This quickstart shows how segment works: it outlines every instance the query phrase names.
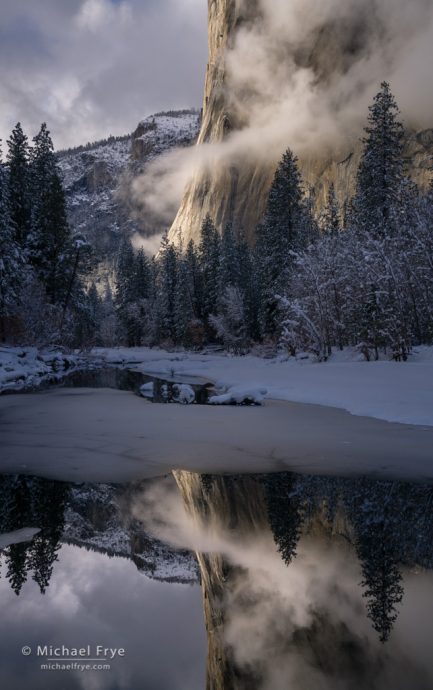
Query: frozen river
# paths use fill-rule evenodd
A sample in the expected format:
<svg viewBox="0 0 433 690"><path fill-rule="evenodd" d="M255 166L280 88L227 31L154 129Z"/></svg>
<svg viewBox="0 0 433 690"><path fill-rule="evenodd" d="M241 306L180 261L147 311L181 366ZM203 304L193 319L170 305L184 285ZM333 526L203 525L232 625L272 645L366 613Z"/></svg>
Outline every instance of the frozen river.
<svg viewBox="0 0 433 690"><path fill-rule="evenodd" d="M290 470L313 473L362 474L429 481L433 480L433 428L386 422L368 417L354 416L343 410L315 405L269 400L261 407L153 404L129 392L104 388L62 388L35 393L0 396L0 473L19 472L72 481L119 482L162 475L174 469L185 469L202 472L250 472Z"/></svg>

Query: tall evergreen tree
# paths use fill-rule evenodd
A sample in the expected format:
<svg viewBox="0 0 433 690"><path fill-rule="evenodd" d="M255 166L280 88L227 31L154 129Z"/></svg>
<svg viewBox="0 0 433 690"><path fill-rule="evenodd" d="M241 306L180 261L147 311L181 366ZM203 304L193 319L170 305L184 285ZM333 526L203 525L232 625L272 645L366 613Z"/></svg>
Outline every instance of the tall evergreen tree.
<svg viewBox="0 0 433 690"><path fill-rule="evenodd" d="M134 346L134 325L131 319L131 314L130 309L135 300L135 257L133 247L128 239L124 238L120 246L116 266L116 286L115 301L116 309L123 336L129 346Z"/></svg>
<svg viewBox="0 0 433 690"><path fill-rule="evenodd" d="M329 234L337 234L341 229L340 209L335 190L334 184L332 183L329 188L326 200L326 203L319 219L319 226L322 231Z"/></svg>
<svg viewBox="0 0 433 690"><path fill-rule="evenodd" d="M200 269L198 253L194 244L193 240L190 240L187 246L186 254L185 258L189 277L192 294L192 302L194 315L197 320L202 320L204 310L203 301L203 283Z"/></svg>
<svg viewBox="0 0 433 690"><path fill-rule="evenodd" d="M158 261L157 291L156 298L157 322L156 328L158 341L170 340L174 342L176 340L175 317L176 294L178 285L178 259L176 250L173 245L168 242L167 235L163 239Z"/></svg>
<svg viewBox="0 0 433 690"><path fill-rule="evenodd" d="M203 303L203 316L206 321L212 313L216 312L218 304L219 290L220 262L220 238L217 230L209 214L204 220L201 229L201 237L199 247L199 257L202 275Z"/></svg>
<svg viewBox="0 0 433 690"><path fill-rule="evenodd" d="M0 338L5 338L7 334L7 319L16 313L19 301L19 292L25 267L22 250L20 246L15 239L15 234L10 211L8 182L5 168L3 164L0 149L0 245L1 249L0 256Z"/></svg>
<svg viewBox="0 0 433 690"><path fill-rule="evenodd" d="M24 248L31 225L31 198L29 180L29 151L28 138L24 133L20 123L17 123L8 142L8 152L7 156L10 210L12 220L16 235L15 238L19 245Z"/></svg>
<svg viewBox="0 0 433 690"><path fill-rule="evenodd" d="M368 123L363 140L364 148L358 172L356 193L353 203L351 224L362 233L370 233L374 236L384 236L397 225L402 201L401 197L404 175L403 154L402 156L404 133L403 126L399 119L399 109L387 82L383 82L380 90L369 109Z"/></svg>
<svg viewBox="0 0 433 690"><path fill-rule="evenodd" d="M297 250L302 245L303 239L300 235L303 211L301 179L296 158L289 148L285 153L276 171L270 192L265 216L257 231L257 255L259 259L260 285L261 294L260 299L260 322L263 336L273 336L277 333L279 325L278 295L282 295L288 283L292 261L291 252Z"/></svg>
<svg viewBox="0 0 433 690"><path fill-rule="evenodd" d="M296 475L289 473L265 475L263 480L265 499L270 527L278 550L285 564L289 565L296 555L296 550L301 534L301 530L304 518L301 502L296 493Z"/></svg>
<svg viewBox="0 0 433 690"><path fill-rule="evenodd" d="M224 291L229 285L240 287L240 271L241 271L238 247L238 242L233 227L232 223L228 222L224 228L221 239L220 278L220 292Z"/></svg>
<svg viewBox="0 0 433 690"><path fill-rule="evenodd" d="M402 577L399 566L399 533L398 514L393 509L393 491L399 486L395 483L387 493L381 496L381 501L375 501L374 490L370 481L364 481L359 488L357 499L351 507L356 543L356 549L361 562L363 578L362 585L364 589L363 595L367 600L367 611L381 642L387 642L397 617L397 606L403 599ZM380 492L381 488L379 484L376 491Z"/></svg>
<svg viewBox="0 0 433 690"><path fill-rule="evenodd" d="M192 277L189 272L189 267L187 258L179 253L177 260L177 283L174 307L174 330L175 340L179 345L188 346L192 344L192 335L191 328L195 319L194 310L194 287Z"/></svg>
<svg viewBox="0 0 433 690"><path fill-rule="evenodd" d="M50 135L44 123L39 133L34 139L34 147L32 151L30 169L30 177L32 196L32 227L27 240L29 258L41 282L45 288L49 299L53 304L64 302L68 288L70 274L75 257L69 225L67 220L65 195L53 151L53 146Z"/></svg>

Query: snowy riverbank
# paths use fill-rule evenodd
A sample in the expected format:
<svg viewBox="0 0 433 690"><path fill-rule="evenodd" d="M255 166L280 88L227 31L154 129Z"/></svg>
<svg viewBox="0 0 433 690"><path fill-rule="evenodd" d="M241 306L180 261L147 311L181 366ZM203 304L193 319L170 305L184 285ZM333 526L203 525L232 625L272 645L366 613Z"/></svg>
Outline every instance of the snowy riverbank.
<svg viewBox="0 0 433 690"><path fill-rule="evenodd" d="M42 383L55 377L60 377L69 372L95 365L94 359L82 354L65 353L59 348L54 348L42 350L32 347L14 347L2 346L0 350L0 393L7 391L20 391L24 389L36 388Z"/></svg>
<svg viewBox="0 0 433 690"><path fill-rule="evenodd" d="M137 348L96 349L94 354L108 363L130 366L148 374L188 379L197 378L215 383L220 394L240 395L246 391L267 399L313 404L343 409L354 415L371 417L385 421L424 426L433 426L433 347L421 347L416 349L408 362L402 363L387 361L372 362L356 361L354 353L349 351L337 353L326 363L314 363L309 360L264 359L252 356L236 357L217 354L171 353L156 349Z"/></svg>

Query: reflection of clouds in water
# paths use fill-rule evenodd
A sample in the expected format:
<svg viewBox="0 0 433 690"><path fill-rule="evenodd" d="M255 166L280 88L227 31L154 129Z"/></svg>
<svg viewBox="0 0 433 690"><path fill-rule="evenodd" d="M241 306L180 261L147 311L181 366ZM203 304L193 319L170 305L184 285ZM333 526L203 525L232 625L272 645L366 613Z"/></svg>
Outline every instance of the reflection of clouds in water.
<svg viewBox="0 0 433 690"><path fill-rule="evenodd" d="M30 579L24 586L18 599L5 579L0 580L2 607L0 635L2 662L0 668L0 687L9 690L47 690L51 688L65 690L111 688L122 690L145 687L167 690L201 690L203 685L204 646L201 600L199 588L151 581L139 572L134 563L125 559L113 558L72 546L63 546L46 594L41 596L36 584ZM99 644L109 647L125 647L126 657L113 662L111 672L90 673L40 672L38 660L33 656L23 659L20 650L25 644L35 649L38 644L48 644L80 647Z"/></svg>
<svg viewBox="0 0 433 690"><path fill-rule="evenodd" d="M433 612L431 575L405 574L406 597L390 641L382 646L367 616L360 583L362 578L360 565L352 548L342 539L335 540L302 538L298 548L298 556L287 568L277 551L270 530L240 535L238 531L220 527L230 522L228 515L218 515L218 500L210 500L197 512L187 513L182 506L179 495L170 483L156 483L135 506L135 514L160 538L178 547L191 548L203 553L219 553L229 568L215 566L215 558L201 559L207 593L216 619L220 612L224 619L224 640L237 667L255 679L253 687L263 690L310 689L336 690L363 689L429 690L433 685L433 664L426 640L431 639ZM190 508L196 500L193 485L187 501ZM222 591L222 611L217 611Z"/></svg>

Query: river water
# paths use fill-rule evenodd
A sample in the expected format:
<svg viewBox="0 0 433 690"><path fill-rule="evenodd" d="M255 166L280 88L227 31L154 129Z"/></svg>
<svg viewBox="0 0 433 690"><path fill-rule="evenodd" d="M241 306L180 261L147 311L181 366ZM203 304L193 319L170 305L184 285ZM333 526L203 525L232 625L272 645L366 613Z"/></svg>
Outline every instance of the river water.
<svg viewBox="0 0 433 690"><path fill-rule="evenodd" d="M0 586L0 687L9 690L132 690L316 690L430 690L433 686L433 489L429 480L412 482L352 472L338 473L338 463L329 477L302 465L302 475L293 471L236 473L227 470L232 460L221 457L221 474L170 469L187 465L183 452L217 456L229 418L220 419L213 407L205 421L216 434L211 448L204 433L199 445L169 443L163 463L157 454L166 441L161 414L173 422L178 405L152 406L148 402L177 403L180 394L206 405L210 387L194 381L162 380L131 371L108 369L93 372L76 372L55 382L56 390L5 398L14 411L12 443L7 408L1 413L6 452L0 464ZM270 408L227 410L228 414L257 428ZM143 410L158 422L154 435L140 437L136 450L130 444L142 421ZM104 415L114 411L116 427L110 437ZM20 434L28 409L32 416L24 437ZM185 433L187 417L181 416L177 439ZM81 449L90 408L89 441ZM148 473L142 471L143 452L153 443L144 460ZM68 481L57 481L66 465ZM123 391L146 395L141 401ZM249 467L254 468L254 452L250 450ZM77 409L83 414L77 427Z"/></svg>

